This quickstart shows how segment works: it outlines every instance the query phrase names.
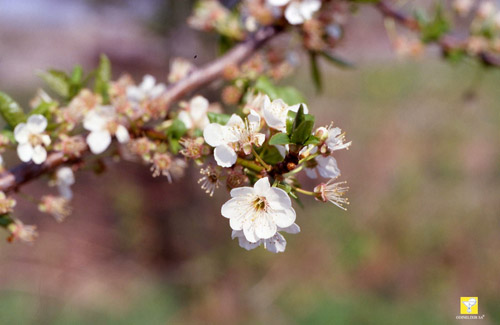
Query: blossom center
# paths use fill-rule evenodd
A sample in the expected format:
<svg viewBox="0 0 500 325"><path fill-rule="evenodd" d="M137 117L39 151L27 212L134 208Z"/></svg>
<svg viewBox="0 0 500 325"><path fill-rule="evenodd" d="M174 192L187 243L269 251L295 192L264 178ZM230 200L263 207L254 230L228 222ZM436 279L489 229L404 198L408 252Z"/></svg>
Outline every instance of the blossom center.
<svg viewBox="0 0 500 325"><path fill-rule="evenodd" d="M30 144L34 147L43 144L43 142L42 138L40 134L30 134L28 140Z"/></svg>
<svg viewBox="0 0 500 325"><path fill-rule="evenodd" d="M261 196L258 196L253 202L253 206L256 211L266 211L267 209L268 204L266 198Z"/></svg>

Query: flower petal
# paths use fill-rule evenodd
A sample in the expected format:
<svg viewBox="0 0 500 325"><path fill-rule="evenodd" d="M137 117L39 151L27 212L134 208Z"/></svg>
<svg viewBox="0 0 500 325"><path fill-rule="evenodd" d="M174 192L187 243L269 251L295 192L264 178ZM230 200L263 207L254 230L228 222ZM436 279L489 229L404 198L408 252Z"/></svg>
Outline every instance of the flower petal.
<svg viewBox="0 0 500 325"><path fill-rule="evenodd" d="M290 226L285 228L280 228L279 231L283 231L292 234L296 234L300 232L300 227L295 223Z"/></svg>
<svg viewBox="0 0 500 325"><path fill-rule="evenodd" d="M17 148L17 153L21 161L25 162L29 162L32 158L33 154L33 148L31 144L29 143L21 143L23 144L19 144Z"/></svg>
<svg viewBox="0 0 500 325"><path fill-rule="evenodd" d="M32 160L35 164L39 164L43 163L46 159L47 157L47 153L46 149L42 146L41 145L37 145L33 150Z"/></svg>
<svg viewBox="0 0 500 325"><path fill-rule="evenodd" d="M118 125L115 135L117 139L120 143L126 143L130 140L130 136L127 129L122 125Z"/></svg>
<svg viewBox="0 0 500 325"><path fill-rule="evenodd" d="M256 195L260 195L265 196L268 192L271 187L270 186L270 185L268 177L266 177L259 179L254 185L254 190Z"/></svg>
<svg viewBox="0 0 500 325"><path fill-rule="evenodd" d="M105 151L109 146L111 142L111 137L110 133L106 130L99 130L95 131L92 131L87 137L86 141L90 148L91 152L95 154L99 154Z"/></svg>
<svg viewBox="0 0 500 325"><path fill-rule="evenodd" d="M191 129L193 127L193 123L192 122L191 117L188 112L184 111L180 111L178 115L178 119L183 122L187 129Z"/></svg>
<svg viewBox="0 0 500 325"><path fill-rule="evenodd" d="M291 25L295 25L302 24L305 20L301 12L301 6L299 2L291 2L293 3L289 4L285 10L285 17L287 20Z"/></svg>
<svg viewBox="0 0 500 325"><path fill-rule="evenodd" d="M269 251L273 253L277 253L284 252L286 248L286 240L280 233L276 233L274 236L264 241L264 247Z"/></svg>
<svg viewBox="0 0 500 325"><path fill-rule="evenodd" d="M216 147L223 144L226 144L224 137L225 129L224 131L224 126L221 125L217 123L212 123L208 125L204 128L203 135L206 143L213 147Z"/></svg>
<svg viewBox="0 0 500 325"><path fill-rule="evenodd" d="M255 219L254 224L255 230L255 234L258 238L262 239L266 239L271 237L275 235L277 231L277 226L274 220L270 215L266 213L263 213Z"/></svg>
<svg viewBox="0 0 500 325"><path fill-rule="evenodd" d="M243 230L245 238L249 241L249 242L254 243L258 242L260 238L256 236L255 227L255 223L248 220L245 220L244 224L243 225Z"/></svg>
<svg viewBox="0 0 500 325"><path fill-rule="evenodd" d="M209 106L209 101L205 98L202 96L196 96L190 100L189 105L190 114L194 120L199 120L203 118L205 116Z"/></svg>
<svg viewBox="0 0 500 325"><path fill-rule="evenodd" d="M146 93L147 92L151 91L154 86L155 86L156 80L152 75L145 75L140 85L139 86L140 90L141 90Z"/></svg>
<svg viewBox="0 0 500 325"><path fill-rule="evenodd" d="M290 198L287 193L283 190L279 188L273 187L271 187L271 190L267 193L266 197L271 208L277 210L290 208L291 206L291 202Z"/></svg>
<svg viewBox="0 0 500 325"><path fill-rule="evenodd" d="M86 114L83 123L84 128L89 131L99 131L105 129L107 121L104 117L99 114L96 109L94 109Z"/></svg>
<svg viewBox="0 0 500 325"><path fill-rule="evenodd" d="M283 6L289 3L291 1L289 0L267 0L268 3L272 6Z"/></svg>
<svg viewBox="0 0 500 325"><path fill-rule="evenodd" d="M28 128L32 134L33 133L38 134L43 132L46 128L48 123L46 118L42 115L38 114L33 114L35 115L32 115L28 118L27 123Z"/></svg>
<svg viewBox="0 0 500 325"><path fill-rule="evenodd" d="M282 228L286 228L290 226L295 222L296 218L296 214L294 209L293 208L290 208L286 209L273 211L272 215L274 220L274 221L278 227Z"/></svg>
<svg viewBox="0 0 500 325"><path fill-rule="evenodd" d="M224 144L217 146L214 151L214 157L218 165L222 167L230 167L234 165L237 159L237 155L235 151L229 146L225 144Z"/></svg>
<svg viewBox="0 0 500 325"><path fill-rule="evenodd" d="M24 143L28 142L28 137L29 139L30 132L28 128L26 123L20 123L15 127L14 132L14 136L16 141L21 144Z"/></svg>
<svg viewBox="0 0 500 325"><path fill-rule="evenodd" d="M230 194L232 198L245 196L254 195L254 189L251 187L238 187L240 188L235 188L231 190Z"/></svg>
<svg viewBox="0 0 500 325"><path fill-rule="evenodd" d="M312 179L316 179L318 176L316 171L316 167L312 168L307 168L306 166L305 171L306 175L310 178Z"/></svg>
<svg viewBox="0 0 500 325"><path fill-rule="evenodd" d="M315 159L318 163L317 169L320 175L325 178L335 178L339 176L340 175L340 171L337 165L336 159L331 156L323 157L324 156L319 156Z"/></svg>

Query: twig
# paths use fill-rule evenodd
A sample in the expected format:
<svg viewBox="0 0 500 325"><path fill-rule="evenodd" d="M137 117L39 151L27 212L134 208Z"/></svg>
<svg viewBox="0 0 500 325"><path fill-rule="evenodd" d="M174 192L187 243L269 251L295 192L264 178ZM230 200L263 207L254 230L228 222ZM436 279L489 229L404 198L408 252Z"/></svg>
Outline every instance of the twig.
<svg viewBox="0 0 500 325"><path fill-rule="evenodd" d="M281 31L275 27L266 27L257 31L254 35L244 42L236 46L225 55L202 67L196 70L183 79L167 88L165 95L167 106L179 100L191 92L210 83L222 75L225 67L243 62L247 59L257 50ZM17 188L21 185L39 177L44 174L52 171L63 164L73 164L81 159L76 157L80 157L88 152L88 148L84 148L74 157L65 157L63 153L59 152L51 152L44 163L37 165L33 163L22 163L6 172L0 174L0 191L7 192L11 191Z"/></svg>

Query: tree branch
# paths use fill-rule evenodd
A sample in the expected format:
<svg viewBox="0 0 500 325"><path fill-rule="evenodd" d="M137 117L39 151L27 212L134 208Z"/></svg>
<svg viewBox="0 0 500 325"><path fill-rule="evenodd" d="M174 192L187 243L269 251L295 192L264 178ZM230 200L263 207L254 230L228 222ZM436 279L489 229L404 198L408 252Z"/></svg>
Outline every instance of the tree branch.
<svg viewBox="0 0 500 325"><path fill-rule="evenodd" d="M258 30L254 35L244 42L236 46L226 54L218 59L194 71L183 79L167 88L165 95L167 106L179 100L189 93L201 87L210 83L221 76L225 67L235 64L239 64L243 62L262 46L280 32L279 28L270 26ZM80 160L77 156L80 156L88 152L88 148L86 147L74 157L65 157L63 153L59 152L51 152L44 163L37 165L33 163L23 163L1 174L0 175L0 191L7 192L11 191L17 188L21 185L39 177L40 176L55 169L61 165L67 163L74 163Z"/></svg>
<svg viewBox="0 0 500 325"><path fill-rule="evenodd" d="M387 1L383 0L378 2L376 6L383 15L392 19L411 30L418 32L420 31L420 27L416 19L400 11ZM436 43L440 46L444 53L448 53L454 50L465 50L467 43L464 41L450 35L443 35ZM500 67L500 58L491 53L484 51L477 54L479 60L485 65L495 67Z"/></svg>

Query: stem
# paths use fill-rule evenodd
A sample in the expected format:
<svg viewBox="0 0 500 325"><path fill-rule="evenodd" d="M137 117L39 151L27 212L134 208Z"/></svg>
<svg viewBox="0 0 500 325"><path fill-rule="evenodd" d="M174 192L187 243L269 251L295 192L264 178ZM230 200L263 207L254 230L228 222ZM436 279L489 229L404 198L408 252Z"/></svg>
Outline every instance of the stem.
<svg viewBox="0 0 500 325"><path fill-rule="evenodd" d="M304 190L300 188L294 188L295 191L306 195L312 196L316 196L317 194L311 191Z"/></svg>
<svg viewBox="0 0 500 325"><path fill-rule="evenodd" d="M241 158L237 158L237 163L245 167L258 173L262 172L264 169L263 167L258 165L253 162Z"/></svg>
<svg viewBox="0 0 500 325"><path fill-rule="evenodd" d="M252 145L252 152L253 154L256 158L262 165L266 170L266 171L270 171L272 168L272 166L268 165L260 156L255 150Z"/></svg>
<svg viewBox="0 0 500 325"><path fill-rule="evenodd" d="M319 157L319 153L315 153L315 154L310 155L304 158L299 161L299 164L301 164L305 162L313 159L317 157L318 155Z"/></svg>

